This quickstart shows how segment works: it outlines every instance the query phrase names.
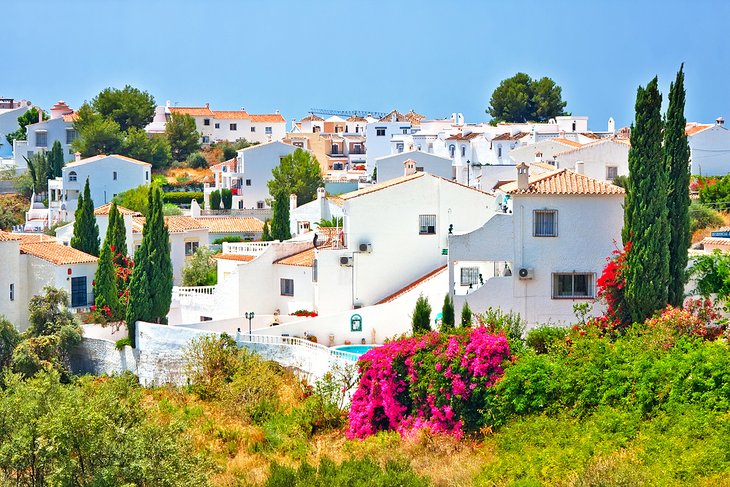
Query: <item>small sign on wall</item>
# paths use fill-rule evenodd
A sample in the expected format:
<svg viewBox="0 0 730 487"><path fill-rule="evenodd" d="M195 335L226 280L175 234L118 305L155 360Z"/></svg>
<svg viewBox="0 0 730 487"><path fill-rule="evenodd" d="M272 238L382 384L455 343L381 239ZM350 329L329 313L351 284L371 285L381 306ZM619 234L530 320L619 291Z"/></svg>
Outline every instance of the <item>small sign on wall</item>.
<svg viewBox="0 0 730 487"><path fill-rule="evenodd" d="M351 332L361 332L362 330L362 319L361 315L357 314L355 314L351 316L350 324L351 326Z"/></svg>

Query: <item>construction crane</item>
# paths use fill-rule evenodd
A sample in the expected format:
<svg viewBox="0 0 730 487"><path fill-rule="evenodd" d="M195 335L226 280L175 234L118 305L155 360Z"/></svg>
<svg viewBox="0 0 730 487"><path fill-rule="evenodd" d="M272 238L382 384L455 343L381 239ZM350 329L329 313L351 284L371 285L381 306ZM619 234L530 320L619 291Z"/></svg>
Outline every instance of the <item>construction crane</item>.
<svg viewBox="0 0 730 487"><path fill-rule="evenodd" d="M386 112L367 111L361 110L336 110L326 109L312 108L309 113L320 115L336 116L347 117L354 116L365 117L370 116L376 118L382 118L388 113Z"/></svg>

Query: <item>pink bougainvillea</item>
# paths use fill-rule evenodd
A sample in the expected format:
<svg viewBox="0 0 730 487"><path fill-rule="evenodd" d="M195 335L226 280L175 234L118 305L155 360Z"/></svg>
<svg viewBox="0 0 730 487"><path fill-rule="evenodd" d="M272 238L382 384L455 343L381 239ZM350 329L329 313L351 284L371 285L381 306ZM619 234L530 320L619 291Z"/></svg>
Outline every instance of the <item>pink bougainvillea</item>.
<svg viewBox="0 0 730 487"><path fill-rule="evenodd" d="M502 374L502 363L510 357L509 345L504 334L495 335L482 326L458 335L447 335L436 332L396 341L370 350L359 360L360 384L353 397L349 417L348 438L364 438L382 430L396 430L404 436L423 427L435 431L460 436L467 430L478 427L482 417L479 410L483 405L489 389Z"/></svg>

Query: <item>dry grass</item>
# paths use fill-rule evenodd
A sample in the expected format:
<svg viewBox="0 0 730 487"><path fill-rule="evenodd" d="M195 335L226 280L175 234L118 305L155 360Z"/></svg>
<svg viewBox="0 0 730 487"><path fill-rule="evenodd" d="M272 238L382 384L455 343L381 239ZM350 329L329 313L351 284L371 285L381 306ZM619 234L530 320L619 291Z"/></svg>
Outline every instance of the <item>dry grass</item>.
<svg viewBox="0 0 730 487"><path fill-rule="evenodd" d="M10 209L15 219L20 223L24 222L25 215L25 211L28 211L30 200L19 194L0 194L0 208L5 209Z"/></svg>
<svg viewBox="0 0 730 487"><path fill-rule="evenodd" d="M177 182L179 178L187 178L189 182L203 183L206 182L213 182L212 170L208 169L178 168L168 168L163 174L166 178L168 183L173 184Z"/></svg>
<svg viewBox="0 0 730 487"><path fill-rule="evenodd" d="M711 232L716 230L717 227L713 228L707 228L698 230L692 234L692 244L695 244L701 241L703 238L711 236ZM720 215L724 221L723 226L730 226L730 213L724 212L719 212L719 216Z"/></svg>

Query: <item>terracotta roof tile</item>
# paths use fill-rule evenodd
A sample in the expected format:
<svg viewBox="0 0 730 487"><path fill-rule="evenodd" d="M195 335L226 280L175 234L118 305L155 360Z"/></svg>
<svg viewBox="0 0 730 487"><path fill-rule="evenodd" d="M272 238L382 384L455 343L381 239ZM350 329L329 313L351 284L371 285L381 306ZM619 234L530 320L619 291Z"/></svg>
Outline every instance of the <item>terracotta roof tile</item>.
<svg viewBox="0 0 730 487"><path fill-rule="evenodd" d="M392 301L411 290L415 288L422 283L428 280L442 272L447 268L447 265L443 265L409 284L378 302L375 304L383 304Z"/></svg>
<svg viewBox="0 0 730 487"><path fill-rule="evenodd" d="M49 242L57 242L57 238L53 236L48 235L41 233L26 233L22 234L17 234L22 244L28 243Z"/></svg>
<svg viewBox="0 0 730 487"><path fill-rule="evenodd" d="M170 107L169 109L172 114L182 114L194 116L213 116L213 111L208 107Z"/></svg>
<svg viewBox="0 0 730 487"><path fill-rule="evenodd" d="M584 150L589 150L597 146L610 143L615 143L619 144L630 145L630 141L623 139L607 138L593 141L588 143L573 147L564 151L558 152L553 155L556 156L573 153Z"/></svg>
<svg viewBox="0 0 730 487"><path fill-rule="evenodd" d="M195 218L200 224L208 229L210 233L232 233L255 232L262 232L264 222L254 217L224 217L210 216L208 217L197 217Z"/></svg>
<svg viewBox="0 0 730 487"><path fill-rule="evenodd" d="M323 118L318 116L311 113L309 115L301 119L300 121L324 121L324 119Z"/></svg>
<svg viewBox="0 0 730 487"><path fill-rule="evenodd" d="M214 118L219 119L225 119L240 120L249 119L250 115L245 111L212 111Z"/></svg>
<svg viewBox="0 0 730 487"><path fill-rule="evenodd" d="M0 230L0 241L14 241L21 240L21 237L15 234L7 232Z"/></svg>
<svg viewBox="0 0 730 487"><path fill-rule="evenodd" d="M493 141L512 140L518 140L530 134L526 132L519 132L513 135L509 133L504 133L496 136L492 139Z"/></svg>
<svg viewBox="0 0 730 487"><path fill-rule="evenodd" d="M525 190L518 189L516 180L505 185L501 189L506 193L521 195L623 195L625 192L623 188L565 169L554 172L550 172L530 179L528 188Z"/></svg>
<svg viewBox="0 0 730 487"><path fill-rule="evenodd" d="M75 122L78 118L78 113L76 112L74 112L69 114L65 114L61 117L63 117L64 122Z"/></svg>
<svg viewBox="0 0 730 487"><path fill-rule="evenodd" d="M730 238L716 237L706 237L698 243L705 245L705 244L721 246L726 246L730 249Z"/></svg>
<svg viewBox="0 0 730 487"><path fill-rule="evenodd" d="M225 167L231 172L235 172L237 163L235 156L234 158L209 166L209 169L214 172L222 170L223 167Z"/></svg>
<svg viewBox="0 0 730 487"><path fill-rule="evenodd" d="M584 132L586 133L581 133L582 136L593 139L601 139L601 136L597 134L590 132Z"/></svg>
<svg viewBox="0 0 730 487"><path fill-rule="evenodd" d="M186 216L175 215L177 216L165 216L164 219L168 229L169 233L182 233L191 230L202 230L207 228L194 218ZM144 216L132 217L132 229L134 233L141 233L146 220Z"/></svg>
<svg viewBox="0 0 730 487"><path fill-rule="evenodd" d="M550 164L542 162L534 162L530 164L530 166L534 166L545 170L552 171L556 171L557 169L556 167Z"/></svg>
<svg viewBox="0 0 730 487"><path fill-rule="evenodd" d="M112 203L108 203L94 209L94 215L109 215ZM140 212L128 209L124 207L117 205L117 210L123 215L141 216Z"/></svg>
<svg viewBox="0 0 730 487"><path fill-rule="evenodd" d="M255 123L285 123L285 120L281 114L251 114L250 117L251 121Z"/></svg>
<svg viewBox="0 0 730 487"><path fill-rule="evenodd" d="M689 123L686 125L685 132L687 136L689 136L693 135L706 129L712 127L712 125L710 124L705 124Z"/></svg>
<svg viewBox="0 0 730 487"><path fill-rule="evenodd" d="M579 143L579 142L563 138L554 138L553 141L576 148L580 147L584 144Z"/></svg>
<svg viewBox="0 0 730 487"><path fill-rule="evenodd" d="M30 255L50 262L55 265L67 265L83 263L96 263L98 258L68 246L55 242L35 242L33 243L21 243L20 248L21 253Z"/></svg>
<svg viewBox="0 0 730 487"><path fill-rule="evenodd" d="M212 256L214 259L235 261L248 262L253 260L257 257L254 255L235 254L225 253L219 253L221 254L216 254Z"/></svg>
<svg viewBox="0 0 730 487"><path fill-rule="evenodd" d="M471 132L466 134L465 135L460 133L458 134L453 135L447 138L446 140L454 140L458 141L463 140L471 140L483 135L482 133L475 132Z"/></svg>
<svg viewBox="0 0 730 487"><path fill-rule="evenodd" d="M283 258L276 261L273 263L276 264L287 265L305 267L312 267L315 257L315 249L316 248L312 247L308 249Z"/></svg>

